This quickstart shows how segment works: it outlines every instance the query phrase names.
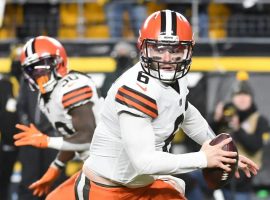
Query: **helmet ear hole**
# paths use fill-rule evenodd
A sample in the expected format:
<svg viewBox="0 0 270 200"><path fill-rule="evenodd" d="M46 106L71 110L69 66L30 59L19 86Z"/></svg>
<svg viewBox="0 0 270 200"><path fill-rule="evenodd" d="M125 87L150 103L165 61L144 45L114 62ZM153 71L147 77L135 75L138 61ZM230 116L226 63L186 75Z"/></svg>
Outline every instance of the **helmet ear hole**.
<svg viewBox="0 0 270 200"><path fill-rule="evenodd" d="M60 62L57 66L55 70L55 72L58 78L60 78L66 75L67 73L66 68L64 68L64 63L62 62Z"/></svg>

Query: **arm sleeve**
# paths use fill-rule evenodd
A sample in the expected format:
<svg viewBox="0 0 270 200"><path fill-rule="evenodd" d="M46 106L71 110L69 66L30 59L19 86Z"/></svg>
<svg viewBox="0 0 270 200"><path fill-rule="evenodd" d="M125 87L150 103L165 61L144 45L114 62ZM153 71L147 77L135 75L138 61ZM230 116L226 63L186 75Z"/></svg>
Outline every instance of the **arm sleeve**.
<svg viewBox="0 0 270 200"><path fill-rule="evenodd" d="M119 115L122 139L123 139L124 147L128 155L133 166L139 174L149 174L154 175L171 174L184 173L195 170L199 168L203 168L207 166L207 161L204 152L199 152L183 154L178 154L178 155L165 152L157 151L155 149L155 141L154 132L149 118L137 117L124 112Z"/></svg>
<svg viewBox="0 0 270 200"><path fill-rule="evenodd" d="M88 150L90 146L90 142L82 143L74 143L67 141L65 141L63 137L51 137L49 138L48 147L50 148L65 151L83 151Z"/></svg>
<svg viewBox="0 0 270 200"><path fill-rule="evenodd" d="M70 150L79 151L88 150L90 145L96 124L94 114L92 109L93 107L93 103L89 103L72 109L69 113L72 118L72 123L74 128L76 132L70 136L65 138L61 137L50 137L49 143L48 146L55 149L62 150Z"/></svg>
<svg viewBox="0 0 270 200"><path fill-rule="evenodd" d="M215 136L214 132L212 130L205 119L203 117L200 113L193 105L189 103L187 110L186 109L185 119L182 125L182 128L185 133L196 142L201 145L207 140L210 140L214 138Z"/></svg>

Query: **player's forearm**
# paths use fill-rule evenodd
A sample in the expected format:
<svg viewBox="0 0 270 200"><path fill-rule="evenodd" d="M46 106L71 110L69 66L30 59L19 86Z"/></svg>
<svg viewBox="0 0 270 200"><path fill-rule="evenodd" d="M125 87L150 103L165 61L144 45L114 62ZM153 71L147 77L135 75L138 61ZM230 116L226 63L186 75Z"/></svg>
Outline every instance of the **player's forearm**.
<svg viewBox="0 0 270 200"><path fill-rule="evenodd" d="M203 152L198 152L183 154L177 154L179 155L162 152L158 152L156 151L150 154L146 154L141 157L136 157L136 159L133 159L133 164L137 170L140 174L153 174L157 175L170 174L175 174L186 173L192 171L193 171L199 168L203 168L207 166L207 161L205 156Z"/></svg>
<svg viewBox="0 0 270 200"><path fill-rule="evenodd" d="M186 154L182 154L176 155L161 151L157 151L155 145L155 141L153 129L151 123L149 119L132 116L126 113L121 113L119 119L120 119L121 131L125 150L129 157L132 164L135 168L139 174L149 174L153 175L160 174L170 174L183 173L195 170L195 169L202 168L207 166L207 161L204 152L198 152Z"/></svg>
<svg viewBox="0 0 270 200"><path fill-rule="evenodd" d="M207 122L202 116L198 110L191 104L189 104L189 106L186 112L185 120L183 123L182 127L185 133L196 142L201 145L207 140L213 139L215 136L215 134L209 126Z"/></svg>
<svg viewBox="0 0 270 200"><path fill-rule="evenodd" d="M67 162L73 159L75 155L75 152L73 151L59 151L59 154L58 152L56 159L52 162L59 168L64 168Z"/></svg>
<svg viewBox="0 0 270 200"><path fill-rule="evenodd" d="M188 131L185 129L183 129L185 133L197 143L201 145L206 141L209 140L213 139L215 136L215 134L208 124L205 122L204 124L203 122L195 128L189 131Z"/></svg>
<svg viewBox="0 0 270 200"><path fill-rule="evenodd" d="M49 137L48 143L48 147L51 148L59 150L68 151L81 151L88 150L90 146L90 142L80 143L74 143L70 141L66 141L63 137Z"/></svg>

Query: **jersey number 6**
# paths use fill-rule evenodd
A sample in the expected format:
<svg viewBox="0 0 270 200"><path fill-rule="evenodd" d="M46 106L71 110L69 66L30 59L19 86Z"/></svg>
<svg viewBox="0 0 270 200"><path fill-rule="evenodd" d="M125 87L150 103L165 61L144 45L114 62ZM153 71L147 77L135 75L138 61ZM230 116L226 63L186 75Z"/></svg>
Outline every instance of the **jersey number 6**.
<svg viewBox="0 0 270 200"><path fill-rule="evenodd" d="M138 74L137 80L140 82L145 83L143 84L148 84L149 80L149 77L147 75L146 76L144 72L140 71Z"/></svg>

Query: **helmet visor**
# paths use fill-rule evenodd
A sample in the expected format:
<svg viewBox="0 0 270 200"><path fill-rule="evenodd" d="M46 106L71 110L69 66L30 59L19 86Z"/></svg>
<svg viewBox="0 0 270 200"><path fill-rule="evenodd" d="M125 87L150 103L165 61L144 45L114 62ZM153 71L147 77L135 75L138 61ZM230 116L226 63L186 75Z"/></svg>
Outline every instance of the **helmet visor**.
<svg viewBox="0 0 270 200"><path fill-rule="evenodd" d="M159 79L164 82L173 82L178 79L184 76L188 73L190 66L192 54L192 41L187 41L169 42L153 40L145 40L143 44L142 53L141 59L143 63L143 69L151 76Z"/></svg>
<svg viewBox="0 0 270 200"><path fill-rule="evenodd" d="M190 43L183 42L173 43L160 42L148 40L145 44L145 50L144 54L154 62L164 63L173 64L185 61L191 59L192 50L191 47Z"/></svg>
<svg viewBox="0 0 270 200"><path fill-rule="evenodd" d="M43 59L36 62L30 64L26 66L24 66L24 73L28 80L30 84L34 85L35 87L39 89L42 94L46 93L46 85L48 84L52 77L52 73L55 68L57 64L57 60L54 58L43 58Z"/></svg>
<svg viewBox="0 0 270 200"><path fill-rule="evenodd" d="M24 66L24 72L31 78L36 81L36 80L40 78L40 77L47 76L49 77L51 73L51 71L55 68L56 64L56 60L53 58L47 58L43 59L38 61L39 62L32 63L26 66Z"/></svg>

